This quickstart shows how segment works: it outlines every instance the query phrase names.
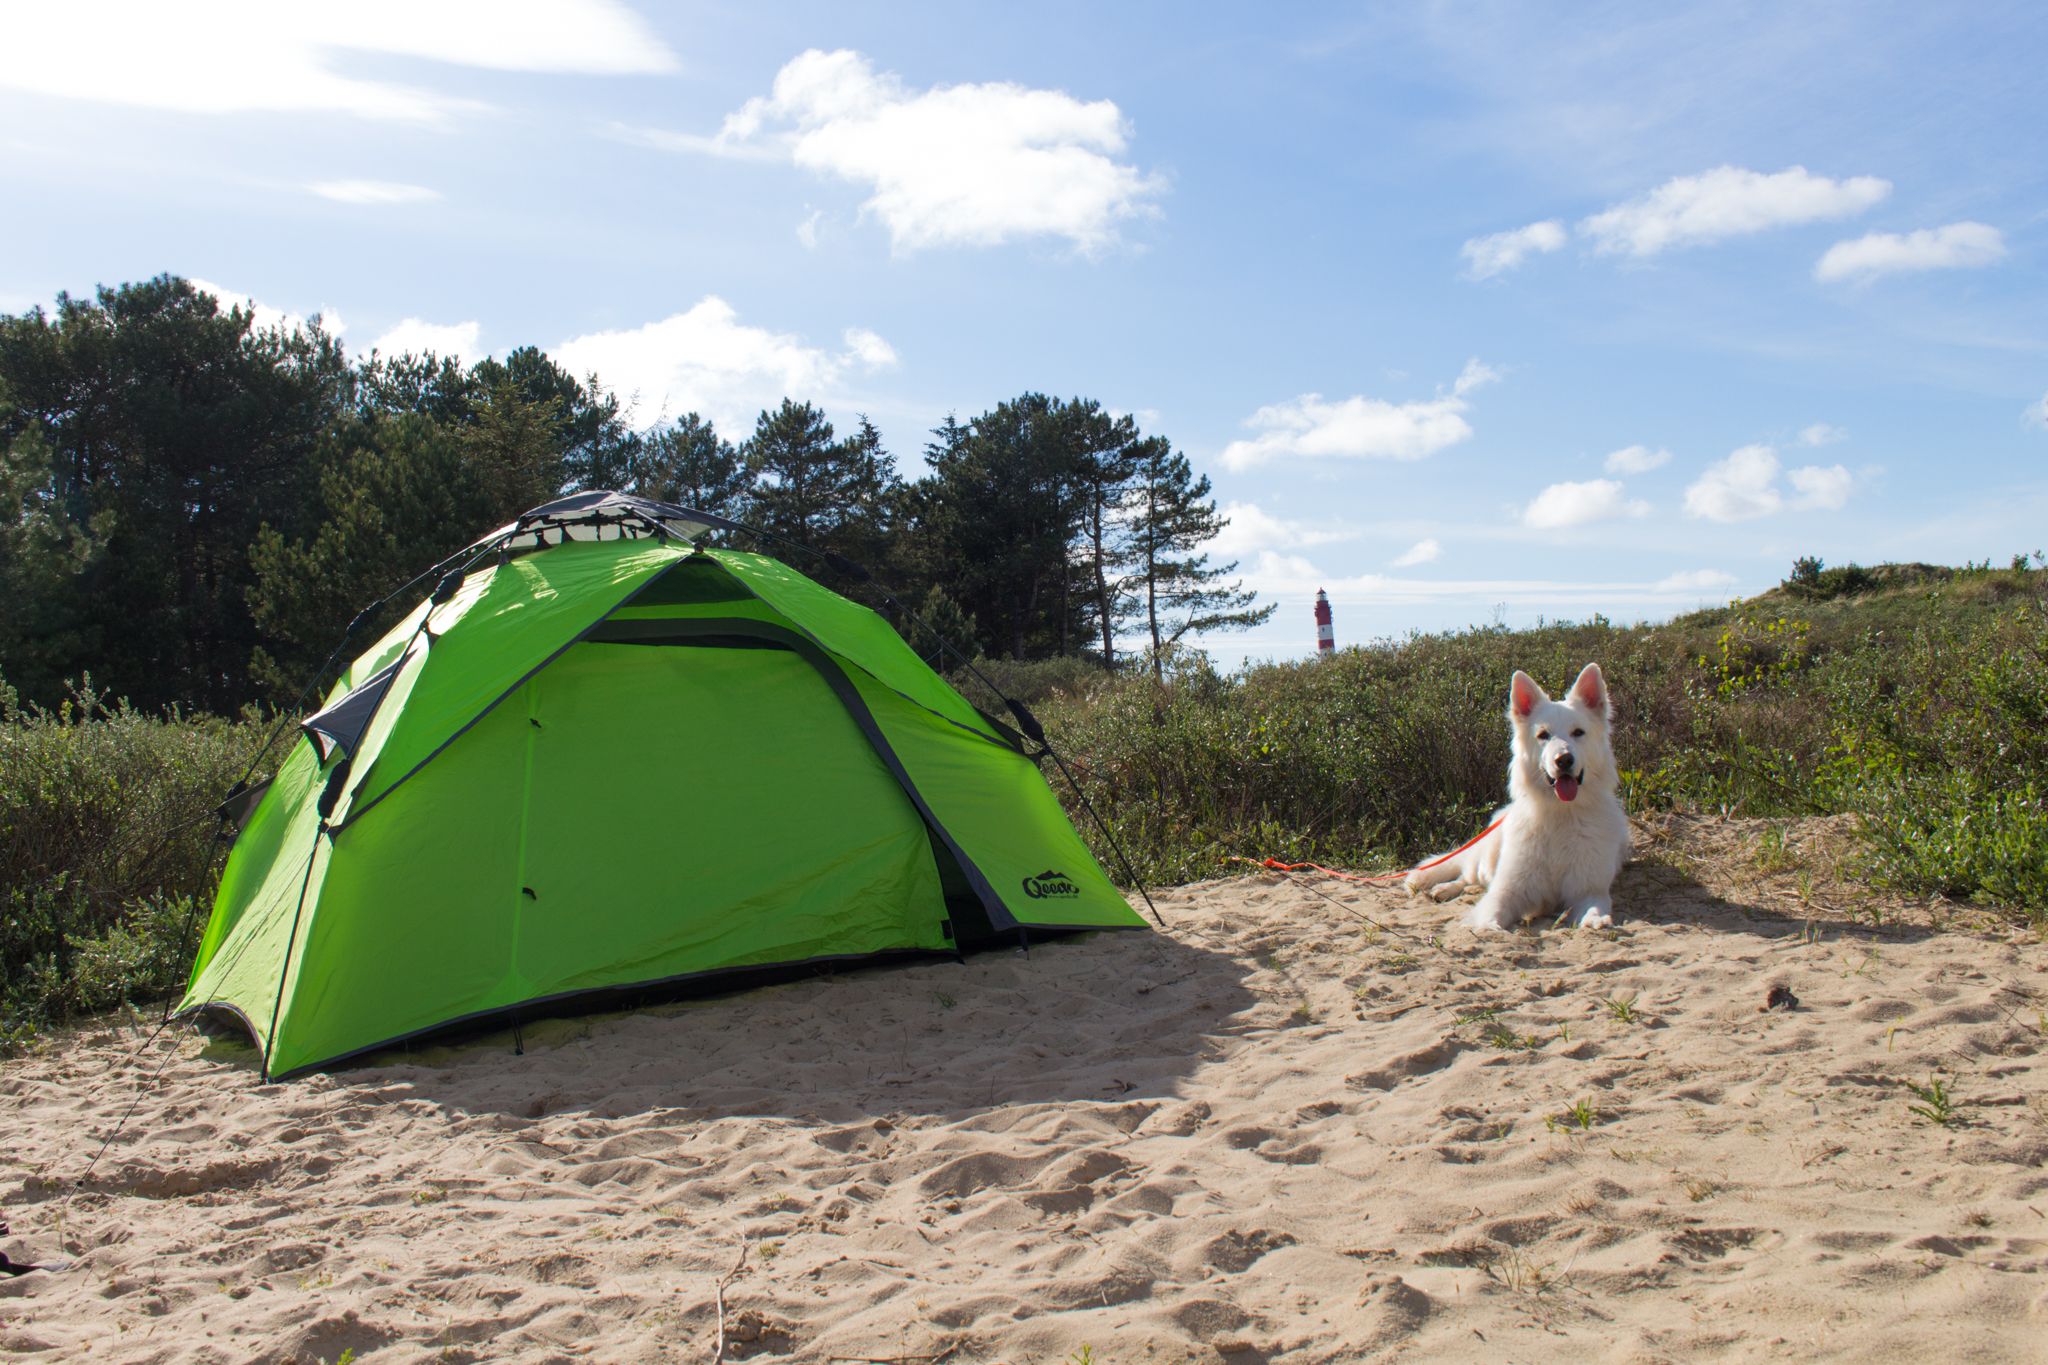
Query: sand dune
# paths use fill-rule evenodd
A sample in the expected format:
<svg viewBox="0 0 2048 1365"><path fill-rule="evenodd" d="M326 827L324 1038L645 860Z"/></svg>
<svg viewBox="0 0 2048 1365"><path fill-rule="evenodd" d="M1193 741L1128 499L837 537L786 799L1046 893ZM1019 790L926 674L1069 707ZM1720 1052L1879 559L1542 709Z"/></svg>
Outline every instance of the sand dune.
<svg viewBox="0 0 2048 1365"><path fill-rule="evenodd" d="M131 1058L137 1035L103 1026L3 1065L1 1251L61 1268L0 1281L0 1351L93 1361L713 1359L722 1297L729 1360L1183 1361L1856 1359L2048 1359L2048 944L1894 905L1883 928L1841 921L1851 890L1832 885L1791 916L1784 877L1726 877L1667 826L1621 883L1616 931L1481 938L1450 926L1456 910L1321 880L1258 875L1161 893L1167 933L1086 938L967 961L855 972L679 1006L529 1026L522 1057L503 1033L284 1085L256 1085L247 1050L184 1035L89 1181L76 1176L160 1057ZM1955 1100L1952 1127L1910 1113L1915 1085L1941 1075ZM1797 995L1797 1009L1763 1009L1774 985ZM1744 828L1718 826L1715 848L1742 848Z"/></svg>

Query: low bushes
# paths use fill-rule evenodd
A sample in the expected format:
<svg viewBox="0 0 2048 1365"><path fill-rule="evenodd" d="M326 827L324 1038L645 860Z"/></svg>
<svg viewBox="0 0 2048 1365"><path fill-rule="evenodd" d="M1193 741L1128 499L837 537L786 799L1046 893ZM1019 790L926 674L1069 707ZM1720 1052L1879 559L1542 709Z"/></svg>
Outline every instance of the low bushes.
<svg viewBox="0 0 2048 1365"><path fill-rule="evenodd" d="M1227 676L1186 660L1160 685L1139 674L1102 679L1035 705L1143 879L1167 883L1222 873L1231 854L1358 865L1402 865L1470 836L1505 795L1505 686L1517 666L1560 691L1587 660L1602 662L1616 704L1616 750L1630 806L1756 815L1859 814L1866 875L1891 887L1983 901L2048 920L2048 573L2016 565L2010 570L1858 570L1862 581L1900 585L1863 597L1804 598L1788 591L1653 627L1616 628L1605 621L1412 637L1343 651L1329 660L1255 666ZM1077 821L1114 871L1114 853L1068 794Z"/></svg>
<svg viewBox="0 0 2048 1365"><path fill-rule="evenodd" d="M167 995L184 980L180 932L197 901L210 895L214 875L207 858L215 821L213 808L240 773L261 737L252 721L181 715L148 716L94 693L88 680L58 710L17 709L12 693L0 685L0 1048L18 1043L56 1019Z"/></svg>

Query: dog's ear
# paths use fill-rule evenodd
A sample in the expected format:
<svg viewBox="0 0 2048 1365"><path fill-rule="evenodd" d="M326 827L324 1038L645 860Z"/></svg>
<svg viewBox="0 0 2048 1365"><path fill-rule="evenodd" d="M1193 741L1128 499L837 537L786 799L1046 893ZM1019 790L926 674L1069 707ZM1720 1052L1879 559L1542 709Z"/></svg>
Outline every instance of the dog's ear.
<svg viewBox="0 0 2048 1365"><path fill-rule="evenodd" d="M1587 708L1605 717L1611 717L1611 702L1603 675L1597 663L1588 663L1573 683L1569 695Z"/></svg>
<svg viewBox="0 0 2048 1365"><path fill-rule="evenodd" d="M1509 714L1511 718L1518 720L1527 718L1538 704L1549 700L1542 688L1524 672L1516 670L1511 681Z"/></svg>

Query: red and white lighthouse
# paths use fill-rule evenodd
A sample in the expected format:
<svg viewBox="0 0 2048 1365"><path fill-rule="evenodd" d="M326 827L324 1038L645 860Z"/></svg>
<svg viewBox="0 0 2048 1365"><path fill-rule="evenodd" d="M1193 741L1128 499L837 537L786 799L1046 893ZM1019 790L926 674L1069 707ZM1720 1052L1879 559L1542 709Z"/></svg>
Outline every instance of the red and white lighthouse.
<svg viewBox="0 0 2048 1365"><path fill-rule="evenodd" d="M1319 589L1316 598L1314 613L1317 629L1317 646L1320 657L1327 657L1334 653L1334 636L1332 612L1326 591Z"/></svg>

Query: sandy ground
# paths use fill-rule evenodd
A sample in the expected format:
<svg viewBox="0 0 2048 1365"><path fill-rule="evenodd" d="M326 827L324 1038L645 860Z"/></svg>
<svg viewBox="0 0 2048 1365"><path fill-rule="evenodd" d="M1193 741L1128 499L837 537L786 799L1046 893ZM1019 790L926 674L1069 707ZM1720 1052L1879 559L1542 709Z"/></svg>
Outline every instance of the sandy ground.
<svg viewBox="0 0 2048 1365"><path fill-rule="evenodd" d="M1618 929L1480 938L1450 926L1455 910L1326 881L1261 875L1159 894L1168 932L1095 937L947 963L856 972L680 1006L529 1026L522 1057L503 1033L306 1081L258 1086L247 1050L184 1036L173 1051L131 1060L137 1035L108 1027L64 1040L0 1071L0 1251L60 1268L0 1280L0 1353L93 1361L715 1359L722 1307L728 1360L1187 1361L1847 1359L1890 1362L2048 1360L2048 948L2037 936L1869 898L1812 866L1827 831L1718 824L1647 829L1648 856L1623 875ZM78 1174L162 1055L166 1066L88 1181ZM1947 1127L1910 1111L1936 1075L1954 1100ZM1762 1010L1774 985L1798 996L1797 1009Z"/></svg>

